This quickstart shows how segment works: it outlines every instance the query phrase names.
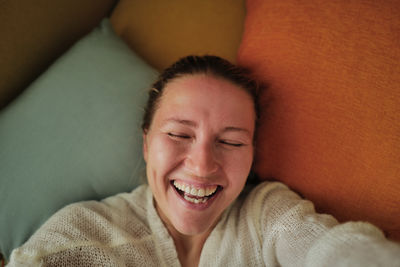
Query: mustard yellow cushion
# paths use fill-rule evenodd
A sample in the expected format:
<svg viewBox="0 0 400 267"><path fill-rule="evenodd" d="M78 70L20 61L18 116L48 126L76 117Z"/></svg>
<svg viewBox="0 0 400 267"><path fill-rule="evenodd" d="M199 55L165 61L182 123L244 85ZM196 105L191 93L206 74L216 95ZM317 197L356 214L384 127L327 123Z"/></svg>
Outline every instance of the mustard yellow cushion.
<svg viewBox="0 0 400 267"><path fill-rule="evenodd" d="M270 84L270 91L262 97L262 103L270 105L269 109L264 109L258 139L256 170L263 178L274 177L286 183L316 203L319 211L331 213L341 220L367 220L381 227L390 237L400 240L400 40L400 1L324 1L318 0L302 1L292 0L282 1L248 0L246 26L238 59L240 63L254 68L259 77Z"/></svg>
<svg viewBox="0 0 400 267"><path fill-rule="evenodd" d="M117 34L121 36L137 54L141 55L145 60L158 69L162 69L168 66L179 58L191 54L214 54L235 62L237 51L241 38L245 13L245 5L244 0L217 0L149 0L143 1L121 0L115 9L111 17L111 21Z"/></svg>

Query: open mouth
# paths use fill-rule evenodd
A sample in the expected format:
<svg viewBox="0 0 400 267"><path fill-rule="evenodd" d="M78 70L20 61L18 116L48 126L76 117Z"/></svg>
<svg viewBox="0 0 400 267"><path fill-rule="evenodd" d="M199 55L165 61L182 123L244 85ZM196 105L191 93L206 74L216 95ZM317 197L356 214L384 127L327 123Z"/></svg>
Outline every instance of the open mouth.
<svg viewBox="0 0 400 267"><path fill-rule="evenodd" d="M214 198L222 189L222 187L218 185L209 186L200 188L193 187L193 186L182 183L172 179L171 184L175 189L179 195L187 201L194 204L203 204L207 203L210 199Z"/></svg>

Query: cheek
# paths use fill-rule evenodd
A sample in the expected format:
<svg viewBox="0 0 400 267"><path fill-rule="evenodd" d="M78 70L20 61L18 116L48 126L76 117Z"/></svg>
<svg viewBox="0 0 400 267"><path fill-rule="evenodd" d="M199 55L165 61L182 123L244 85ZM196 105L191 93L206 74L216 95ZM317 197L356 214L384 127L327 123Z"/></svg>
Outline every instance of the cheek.
<svg viewBox="0 0 400 267"><path fill-rule="evenodd" d="M157 201L161 201L159 198L163 196L163 192L168 188L169 182L167 178L168 177L168 173L172 171L177 164L177 160L179 153L176 148L169 141L159 135L153 135L148 139L147 148L147 157L146 166L147 178L150 186Z"/></svg>
<svg viewBox="0 0 400 267"><path fill-rule="evenodd" d="M168 137L158 136L152 139L149 145L148 150L148 161L147 163L158 170L162 170L166 168L170 168L177 163L184 153L183 149L178 146L171 140Z"/></svg>
<svg viewBox="0 0 400 267"><path fill-rule="evenodd" d="M242 184L244 184L251 169L252 164L253 160L253 151L251 147L245 150L226 157L225 158L225 171L232 182L239 186Z"/></svg>

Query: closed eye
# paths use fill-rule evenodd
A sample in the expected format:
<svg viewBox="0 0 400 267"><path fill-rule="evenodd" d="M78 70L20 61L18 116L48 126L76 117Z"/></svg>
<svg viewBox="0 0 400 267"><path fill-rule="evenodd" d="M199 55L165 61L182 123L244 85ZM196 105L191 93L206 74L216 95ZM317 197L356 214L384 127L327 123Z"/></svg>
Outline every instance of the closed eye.
<svg viewBox="0 0 400 267"><path fill-rule="evenodd" d="M168 135L168 136L175 139L189 139L190 137L191 136L182 134L170 133L170 132L166 134Z"/></svg>
<svg viewBox="0 0 400 267"><path fill-rule="evenodd" d="M236 147L240 147L245 145L242 143L229 141L223 140L218 141L222 144L231 146Z"/></svg>

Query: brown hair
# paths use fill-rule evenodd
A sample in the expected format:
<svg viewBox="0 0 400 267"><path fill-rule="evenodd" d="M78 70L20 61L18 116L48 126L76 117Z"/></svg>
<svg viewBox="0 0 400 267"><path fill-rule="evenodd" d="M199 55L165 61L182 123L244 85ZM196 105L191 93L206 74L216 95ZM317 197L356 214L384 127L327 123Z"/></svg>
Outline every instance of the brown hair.
<svg viewBox="0 0 400 267"><path fill-rule="evenodd" d="M256 124L259 116L259 109L257 100L259 88L259 85L251 77L248 69L234 65L228 61L216 56L205 55L207 56L188 56L181 59L166 69L160 75L157 81L152 85L152 89L149 91L149 95L142 124L142 129L145 134L150 127L152 120L164 88L168 83L174 79L187 75L202 74L210 74L229 81L245 90L253 99L256 116Z"/></svg>

